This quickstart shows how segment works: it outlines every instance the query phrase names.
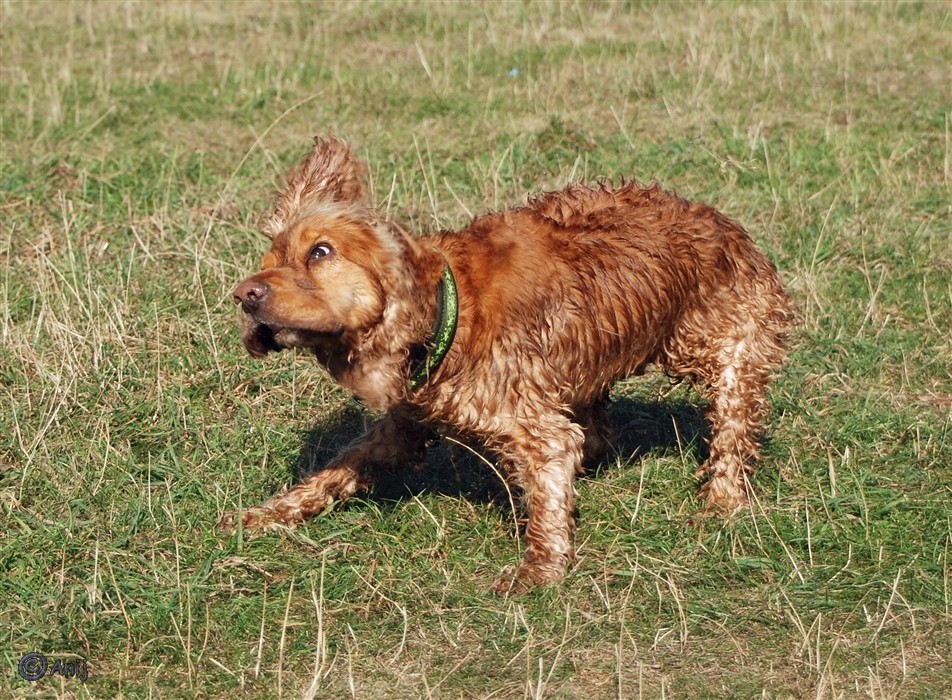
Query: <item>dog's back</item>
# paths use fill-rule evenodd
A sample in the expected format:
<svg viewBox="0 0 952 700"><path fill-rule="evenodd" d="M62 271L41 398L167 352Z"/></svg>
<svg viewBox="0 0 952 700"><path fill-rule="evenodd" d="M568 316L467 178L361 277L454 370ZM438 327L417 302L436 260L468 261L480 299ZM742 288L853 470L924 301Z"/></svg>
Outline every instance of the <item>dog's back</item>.
<svg viewBox="0 0 952 700"><path fill-rule="evenodd" d="M560 377L559 397L568 405L586 405L604 393L614 381L641 370L652 361L680 373L691 374L697 359L677 354L678 338L697 324L722 326L725 335L740 335L745 322L763 325L779 339L786 330L786 316L774 317L749 297L763 295L785 299L775 268L755 247L742 227L707 205L691 203L656 186L645 188L629 183L619 188L574 186L535 198L525 207L478 218L463 232L440 235L438 244L461 279L463 303L471 305L464 316L472 320L470 327L461 329L466 347L503 358L500 375L509 369L523 379L527 366L544 365L544 377Z"/></svg>

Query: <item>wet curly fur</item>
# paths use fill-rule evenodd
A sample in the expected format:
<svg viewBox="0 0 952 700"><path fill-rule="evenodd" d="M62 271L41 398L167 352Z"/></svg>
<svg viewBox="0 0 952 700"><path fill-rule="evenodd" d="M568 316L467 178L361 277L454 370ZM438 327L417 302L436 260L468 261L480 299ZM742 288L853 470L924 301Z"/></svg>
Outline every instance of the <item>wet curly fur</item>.
<svg viewBox="0 0 952 700"><path fill-rule="evenodd" d="M613 383L654 363L673 376L690 378L710 401L710 454L698 471L707 504L728 513L746 504L771 373L782 362L793 313L776 270L740 225L707 205L688 202L657 187L626 183L618 187L574 185L533 198L526 206L476 218L464 231L415 237L365 203L365 167L346 144L334 138L316 138L313 150L279 197L265 231L273 243L260 271L237 286L233 296L243 311L243 342L254 357L290 347L311 350L338 382L384 416L326 467L259 506L223 517L222 526L256 529L300 524L330 504L370 487L381 470L420 462L426 444L439 428L483 444L495 454L508 479L520 488L528 514L525 559L497 583L498 592L512 592L562 579L573 557L575 478L584 460L595 459L608 448L611 434L604 402ZM413 357L423 347L434 324L437 284L449 264L459 291L457 332L445 359L421 386L412 389L408 380Z"/></svg>

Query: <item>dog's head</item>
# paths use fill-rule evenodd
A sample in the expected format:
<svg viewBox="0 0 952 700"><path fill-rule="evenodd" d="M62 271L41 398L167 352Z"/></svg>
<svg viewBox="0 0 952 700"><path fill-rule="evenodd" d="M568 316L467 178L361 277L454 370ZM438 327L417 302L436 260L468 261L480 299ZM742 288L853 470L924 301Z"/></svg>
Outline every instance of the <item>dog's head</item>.
<svg viewBox="0 0 952 700"><path fill-rule="evenodd" d="M243 342L254 357L290 347L308 348L320 352L360 335L377 324L385 311L388 282L398 271L404 247L387 225L379 221L364 204L366 167L346 144L334 138L316 138L313 150L276 200L273 214L263 229L273 244L264 258L261 271L238 284L232 295L243 311Z"/></svg>

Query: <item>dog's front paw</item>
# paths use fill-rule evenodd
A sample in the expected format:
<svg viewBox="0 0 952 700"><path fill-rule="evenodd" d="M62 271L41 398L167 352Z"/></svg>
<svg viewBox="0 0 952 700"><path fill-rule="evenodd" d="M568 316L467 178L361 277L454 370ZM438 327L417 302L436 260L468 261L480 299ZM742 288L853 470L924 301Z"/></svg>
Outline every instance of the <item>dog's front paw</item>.
<svg viewBox="0 0 952 700"><path fill-rule="evenodd" d="M217 529L226 534L235 533L239 528L239 524L244 532L259 533L292 527L298 523L290 518L286 514L264 505L241 511L233 511L224 515L217 524Z"/></svg>
<svg viewBox="0 0 952 700"><path fill-rule="evenodd" d="M505 597L521 595L529 591L529 586L524 582L520 580L518 574L519 568L515 566L508 566L502 572L492 587L492 591L497 595Z"/></svg>
<svg viewBox="0 0 952 700"><path fill-rule="evenodd" d="M557 567L536 565L524 563L518 566L510 566L505 568L493 586L493 593L502 596L518 596L527 593L533 588L557 583L564 578L564 571Z"/></svg>

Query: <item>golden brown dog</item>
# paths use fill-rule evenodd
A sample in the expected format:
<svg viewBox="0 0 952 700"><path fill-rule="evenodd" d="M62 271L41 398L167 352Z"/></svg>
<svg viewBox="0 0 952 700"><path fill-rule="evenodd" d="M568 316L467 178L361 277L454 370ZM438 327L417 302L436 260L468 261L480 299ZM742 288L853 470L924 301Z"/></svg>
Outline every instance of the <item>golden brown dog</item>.
<svg viewBox="0 0 952 700"><path fill-rule="evenodd" d="M254 357L290 347L311 350L335 379L383 417L325 468L260 506L223 518L223 526L256 529L301 523L331 503L370 487L380 470L419 462L435 426L482 443L497 455L507 477L521 488L528 515L525 560L496 584L501 593L561 580L573 557L574 479L584 459L596 457L608 447L610 432L604 403L614 382L655 363L672 375L690 378L709 398L712 429L709 458L699 470L707 503L730 513L746 503L771 371L781 363L793 314L776 270L737 223L704 204L692 204L655 186L573 186L534 198L524 207L476 218L465 231L417 237L375 212L365 201L364 166L349 147L335 138L317 138L312 152L281 194L264 232L273 240L260 272L239 284L233 295L243 312L243 341Z"/></svg>

